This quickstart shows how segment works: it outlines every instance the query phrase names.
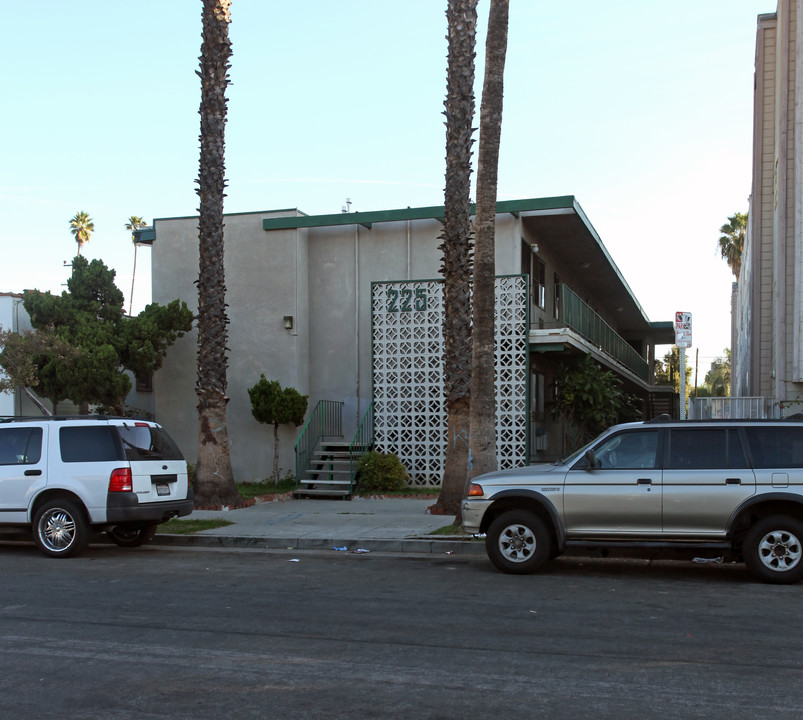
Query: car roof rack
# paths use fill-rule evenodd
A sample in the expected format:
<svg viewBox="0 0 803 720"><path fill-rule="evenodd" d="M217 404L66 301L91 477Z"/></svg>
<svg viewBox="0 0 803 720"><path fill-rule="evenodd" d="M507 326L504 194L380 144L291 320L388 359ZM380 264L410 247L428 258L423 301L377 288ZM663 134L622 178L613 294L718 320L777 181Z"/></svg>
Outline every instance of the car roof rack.
<svg viewBox="0 0 803 720"><path fill-rule="evenodd" d="M47 421L84 420L132 419L119 416L112 416L96 414L94 415L67 415L49 416L45 415L35 416L8 416L0 417L0 423L6 423L32 421Z"/></svg>
<svg viewBox="0 0 803 720"><path fill-rule="evenodd" d="M646 421L645 420L645 424L651 424L673 422L673 420L668 413L663 413L652 418Z"/></svg>

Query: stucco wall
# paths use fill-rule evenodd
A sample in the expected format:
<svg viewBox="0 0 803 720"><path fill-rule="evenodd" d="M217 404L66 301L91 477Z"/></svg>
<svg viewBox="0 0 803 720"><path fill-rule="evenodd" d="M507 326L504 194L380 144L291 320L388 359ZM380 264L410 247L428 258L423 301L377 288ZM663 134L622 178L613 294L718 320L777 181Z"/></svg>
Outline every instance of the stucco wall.
<svg viewBox="0 0 803 720"><path fill-rule="evenodd" d="M0 295L0 330L17 330L15 318L15 307L19 300L17 296L8 294ZM0 416L11 416L15 414L16 410L16 404L15 399L16 393L12 392L4 392L0 394ZM3 370L0 367L0 374L4 374Z"/></svg>
<svg viewBox="0 0 803 720"><path fill-rule="evenodd" d="M308 353L310 333L307 299L307 248L306 231L296 230L267 234L262 230L261 219L275 215L268 213L226 215L225 254L229 331L228 346L237 350L229 353L228 378L229 403L227 416L234 473L237 480L248 481L263 479L271 473L273 454L272 429L255 421L252 417L247 389L258 381L260 374L307 394L309 383ZM178 341L169 351L163 367L156 375L154 381L156 419L166 427L191 462L196 459L198 429L195 391L197 333L193 330ZM156 240L153 246L153 301L164 303L180 297L197 313L198 240L197 218L160 219L155 222ZM282 470L294 469L293 447L296 435L295 428L281 427L280 432L280 463ZM294 328L288 331L283 326L283 316L293 316Z"/></svg>

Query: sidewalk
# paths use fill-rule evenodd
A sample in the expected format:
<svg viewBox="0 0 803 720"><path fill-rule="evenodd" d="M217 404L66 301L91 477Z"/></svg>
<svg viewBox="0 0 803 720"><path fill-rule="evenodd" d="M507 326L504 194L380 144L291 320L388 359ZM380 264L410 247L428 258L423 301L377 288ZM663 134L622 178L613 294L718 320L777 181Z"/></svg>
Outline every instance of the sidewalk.
<svg viewBox="0 0 803 720"><path fill-rule="evenodd" d="M273 549L335 549L341 551L380 551L391 552L485 554L484 543L476 539L448 536L431 536L433 531L451 524L452 517L430 515L426 511L435 499L383 498L379 499L355 497L351 500L290 499L259 503L246 508L226 511L197 510L183 519L219 518L234 523L229 526L207 530L190 535L157 534L153 544L204 547L261 547Z"/></svg>

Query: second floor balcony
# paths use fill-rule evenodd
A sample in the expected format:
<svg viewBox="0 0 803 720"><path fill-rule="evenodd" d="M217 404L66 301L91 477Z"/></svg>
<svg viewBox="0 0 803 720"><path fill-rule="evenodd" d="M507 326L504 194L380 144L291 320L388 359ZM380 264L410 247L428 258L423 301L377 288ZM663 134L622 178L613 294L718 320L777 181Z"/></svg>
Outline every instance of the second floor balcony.
<svg viewBox="0 0 803 720"><path fill-rule="evenodd" d="M595 350L616 363L619 368L624 368L645 384L650 384L651 378L648 359L636 350L633 343L627 341L577 294L565 284L534 286L530 316L530 344L557 350L557 344L572 345L580 351L586 349ZM665 323L661 323L659 340L663 343L667 341ZM646 350L656 339L644 336L640 342Z"/></svg>

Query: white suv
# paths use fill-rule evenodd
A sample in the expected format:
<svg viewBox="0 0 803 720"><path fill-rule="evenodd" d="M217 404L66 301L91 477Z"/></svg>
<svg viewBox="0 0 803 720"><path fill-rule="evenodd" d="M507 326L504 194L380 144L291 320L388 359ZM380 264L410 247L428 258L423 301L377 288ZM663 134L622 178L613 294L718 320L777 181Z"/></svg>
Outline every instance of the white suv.
<svg viewBox="0 0 803 720"><path fill-rule="evenodd" d="M0 420L0 524L8 529L24 527L32 530L35 543L47 555L61 557L76 555L86 548L93 532L106 532L119 546L134 547L152 541L158 524L192 512L194 496L188 485L187 464L175 443L157 423L119 418L80 416L43 418L10 418Z"/></svg>
<svg viewBox="0 0 803 720"><path fill-rule="evenodd" d="M797 418L775 421L670 421L667 415L651 421L615 426L573 455L552 465L537 465L478 476L468 488L462 506L463 529L486 534L486 551L497 568L510 573L534 572L543 562L571 548L632 555L668 550L728 556L744 561L757 578L770 583L793 583L803 578L803 423Z"/></svg>

